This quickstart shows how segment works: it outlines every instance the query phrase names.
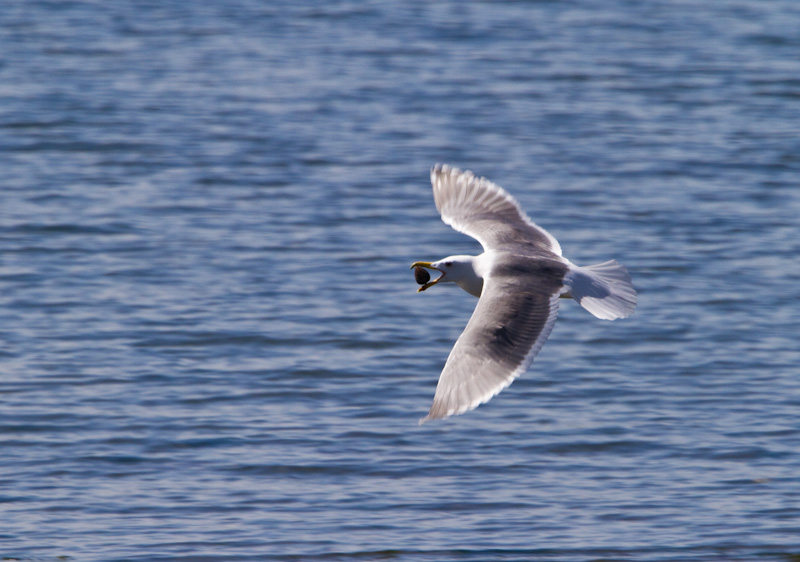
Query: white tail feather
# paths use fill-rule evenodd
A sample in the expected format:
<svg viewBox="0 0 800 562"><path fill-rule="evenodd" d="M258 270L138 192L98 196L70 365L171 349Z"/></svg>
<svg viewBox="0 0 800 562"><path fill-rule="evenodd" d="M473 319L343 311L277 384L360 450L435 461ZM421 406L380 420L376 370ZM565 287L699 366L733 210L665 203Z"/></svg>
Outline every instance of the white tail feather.
<svg viewBox="0 0 800 562"><path fill-rule="evenodd" d="M570 270L565 279L565 286L568 290L570 296L593 315L601 319L611 320L628 317L635 311L637 300L637 295L626 268L615 260L589 266L581 267L570 264Z"/></svg>

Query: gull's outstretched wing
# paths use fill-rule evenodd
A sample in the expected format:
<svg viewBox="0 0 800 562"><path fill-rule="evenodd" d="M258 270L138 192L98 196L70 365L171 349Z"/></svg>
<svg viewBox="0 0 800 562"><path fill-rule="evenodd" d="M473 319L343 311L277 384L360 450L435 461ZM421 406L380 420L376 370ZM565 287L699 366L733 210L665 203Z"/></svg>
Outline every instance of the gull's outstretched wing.
<svg viewBox="0 0 800 562"><path fill-rule="evenodd" d="M561 249L556 239L545 230L533 223L521 208L515 199L500 187L484 178L479 178L469 171L464 172L446 165L436 164L431 171L431 180L433 188L435 204L444 222L456 230L477 239L485 249L501 249L510 245L527 247L525 253L532 254L552 253L561 256Z"/></svg>
<svg viewBox="0 0 800 562"><path fill-rule="evenodd" d="M452 350L440 377L431 409L424 421L464 413L487 401L506 387L528 367L548 337L556 320L563 278L568 266L557 260L503 255L493 264L491 273L484 281L483 291L471 318Z"/></svg>

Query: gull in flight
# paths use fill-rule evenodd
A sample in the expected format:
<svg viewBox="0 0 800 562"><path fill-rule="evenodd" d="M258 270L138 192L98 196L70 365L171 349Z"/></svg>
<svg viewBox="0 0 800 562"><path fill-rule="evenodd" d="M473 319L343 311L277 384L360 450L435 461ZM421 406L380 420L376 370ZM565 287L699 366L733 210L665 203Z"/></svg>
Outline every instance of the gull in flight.
<svg viewBox="0 0 800 562"><path fill-rule="evenodd" d="M482 245L484 252L477 256L453 255L434 262L415 262L412 266L421 292L440 283L454 283L479 300L471 318L452 350L441 373L430 412L420 422L462 414L491 399L527 369L551 332L556 319L561 298L572 298L597 318L609 320L631 316L636 306L637 296L626 268L614 260L581 268L562 256L560 245L552 235L532 222L515 199L499 186L470 172L438 164L431 171L434 201L443 221L457 231L473 237ZM439 276L432 281L427 270L438 272Z"/></svg>

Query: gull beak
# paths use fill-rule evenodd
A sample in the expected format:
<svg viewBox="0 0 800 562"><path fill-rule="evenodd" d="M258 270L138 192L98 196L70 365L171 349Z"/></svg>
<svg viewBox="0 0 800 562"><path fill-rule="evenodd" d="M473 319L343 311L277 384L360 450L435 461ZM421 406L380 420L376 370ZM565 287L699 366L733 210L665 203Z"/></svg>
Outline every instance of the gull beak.
<svg viewBox="0 0 800 562"><path fill-rule="evenodd" d="M444 277L446 272L440 269L433 267L431 262L415 262L411 265L410 269L414 269L416 267L420 267L437 271L442 274L439 277L422 285L418 290L419 293L438 283Z"/></svg>

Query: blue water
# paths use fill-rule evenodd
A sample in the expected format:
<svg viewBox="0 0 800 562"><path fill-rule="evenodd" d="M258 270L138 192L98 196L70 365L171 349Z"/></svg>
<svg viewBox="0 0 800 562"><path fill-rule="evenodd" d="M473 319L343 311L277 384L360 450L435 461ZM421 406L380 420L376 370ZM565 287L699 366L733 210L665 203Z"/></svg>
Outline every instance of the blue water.
<svg viewBox="0 0 800 562"><path fill-rule="evenodd" d="M0 556L22 560L129 561L590 561L797 561L800 551L800 7L794 0L503 2L51 2L6 2L0 21ZM633 318L612 323L597 320L572 302L564 302L553 334L528 372L493 401L463 416L418 427L431 402L439 372L476 301L458 289L440 287L418 295L409 263L480 250L475 242L442 224L433 205L428 173L435 161L473 170L510 190L535 221L557 236L568 259L584 265L616 258L629 267L641 300Z"/></svg>

